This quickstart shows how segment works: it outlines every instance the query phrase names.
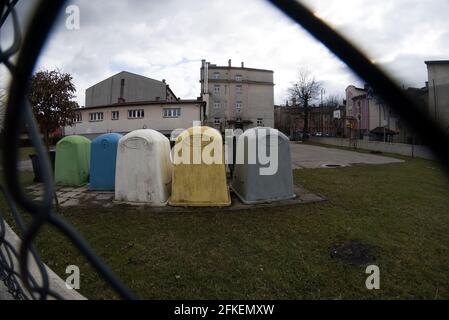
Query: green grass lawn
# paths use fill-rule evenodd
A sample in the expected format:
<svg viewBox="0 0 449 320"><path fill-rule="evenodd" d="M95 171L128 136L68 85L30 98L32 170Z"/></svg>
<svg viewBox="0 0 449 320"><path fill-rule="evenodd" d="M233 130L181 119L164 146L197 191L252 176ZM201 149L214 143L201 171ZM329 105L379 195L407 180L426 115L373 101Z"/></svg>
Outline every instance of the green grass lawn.
<svg viewBox="0 0 449 320"><path fill-rule="evenodd" d="M172 214L153 213L147 209L127 208L89 210L72 208L63 211L62 215L73 224L117 274L140 298L157 299L422 299L449 299L449 183L435 162L408 158L405 163L379 166L362 165L336 169L296 170L294 174L296 183L327 198L327 202L256 211ZM63 277L66 266L76 264L81 268L81 293L90 298L103 299L117 297L62 236L48 228L40 236L37 243L44 261ZM330 257L329 249L333 244L355 239L369 247L381 272L380 290L368 291L365 287L365 265L347 265ZM31 176L24 176L25 184L31 181Z"/></svg>

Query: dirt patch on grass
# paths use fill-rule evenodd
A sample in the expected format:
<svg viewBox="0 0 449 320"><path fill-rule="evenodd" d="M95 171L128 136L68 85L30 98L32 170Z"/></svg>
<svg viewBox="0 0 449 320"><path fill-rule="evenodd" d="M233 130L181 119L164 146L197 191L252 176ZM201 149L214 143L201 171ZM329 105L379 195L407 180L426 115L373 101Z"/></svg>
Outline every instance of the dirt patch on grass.
<svg viewBox="0 0 449 320"><path fill-rule="evenodd" d="M338 260L346 264L355 265L365 265L373 262L377 259L369 252L371 251L369 247L357 241L350 240L344 243L333 244L330 248L330 254L331 258Z"/></svg>

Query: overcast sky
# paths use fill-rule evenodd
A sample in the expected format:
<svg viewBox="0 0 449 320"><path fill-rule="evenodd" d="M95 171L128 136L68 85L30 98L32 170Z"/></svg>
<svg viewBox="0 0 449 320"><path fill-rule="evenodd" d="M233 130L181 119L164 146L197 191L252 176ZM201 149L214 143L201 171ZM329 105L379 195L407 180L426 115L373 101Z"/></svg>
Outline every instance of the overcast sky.
<svg viewBox="0 0 449 320"><path fill-rule="evenodd" d="M264 0L168 0L164 1L120 0L77 0L68 2L80 7L80 30L67 30L65 26L66 16L62 15L39 61L38 69L58 69L72 74L77 88L77 99L80 105L84 105L84 92L86 88L122 70L138 73L158 80L165 79L177 95L183 98L196 98L200 94L199 75L201 59L224 66L230 58L236 67L243 61L247 67L261 68L274 70L275 86L275 103L283 103L287 98L287 89L301 68L308 68L324 86L327 94L343 96L345 87L350 84L363 85L352 73L322 45ZM425 60L438 59L449 59L449 0L307 0L307 4L321 17L362 47L371 59L388 70L405 86L423 86L427 78ZM19 9L22 19L26 17L31 1L22 0ZM9 36L1 34L3 47ZM3 69L0 81L6 81Z"/></svg>

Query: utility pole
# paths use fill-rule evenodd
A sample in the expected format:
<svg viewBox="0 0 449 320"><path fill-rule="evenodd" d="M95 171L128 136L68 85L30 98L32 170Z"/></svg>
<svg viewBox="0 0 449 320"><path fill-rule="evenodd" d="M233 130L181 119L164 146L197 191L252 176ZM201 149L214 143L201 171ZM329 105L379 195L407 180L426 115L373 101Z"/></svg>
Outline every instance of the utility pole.
<svg viewBox="0 0 449 320"><path fill-rule="evenodd" d="M437 110L437 96L436 89L435 80L433 80L433 86L434 102L434 109L435 117L435 121L438 121Z"/></svg>

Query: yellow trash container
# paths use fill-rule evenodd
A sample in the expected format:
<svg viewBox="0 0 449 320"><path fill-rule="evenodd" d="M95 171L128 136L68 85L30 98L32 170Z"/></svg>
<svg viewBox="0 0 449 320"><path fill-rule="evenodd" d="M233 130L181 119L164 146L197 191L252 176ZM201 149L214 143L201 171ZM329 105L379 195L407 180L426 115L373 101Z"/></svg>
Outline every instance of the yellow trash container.
<svg viewBox="0 0 449 320"><path fill-rule="evenodd" d="M173 164L172 194L168 204L172 206L197 207L220 207L229 206L231 203L229 191L226 180L226 174L224 161L223 144L221 134L213 128L197 126L184 131L177 137L172 156Z"/></svg>

